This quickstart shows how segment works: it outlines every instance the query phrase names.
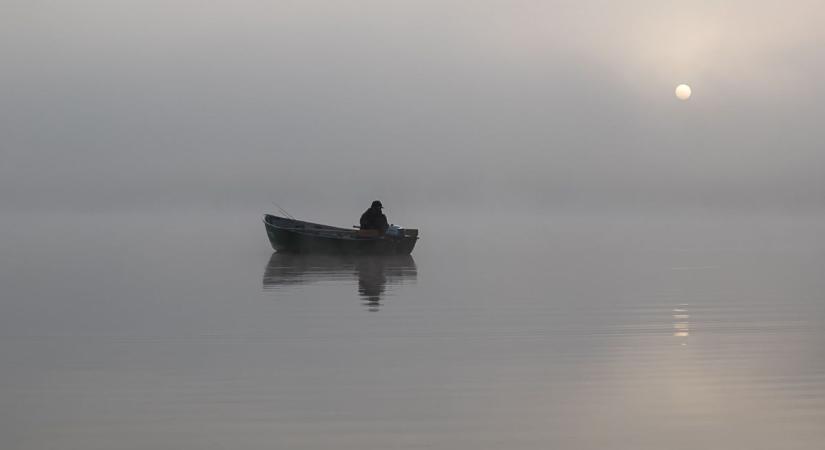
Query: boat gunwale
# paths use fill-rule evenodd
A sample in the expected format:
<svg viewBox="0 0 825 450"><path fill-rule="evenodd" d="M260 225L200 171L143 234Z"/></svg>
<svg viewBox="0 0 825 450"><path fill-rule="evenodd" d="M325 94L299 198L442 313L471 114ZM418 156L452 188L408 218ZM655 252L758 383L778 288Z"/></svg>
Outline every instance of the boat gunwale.
<svg viewBox="0 0 825 450"><path fill-rule="evenodd" d="M357 235L355 229L351 230L346 228L338 227L292 219L266 214L263 219L266 226L279 230L295 233L300 235L330 239L336 239L358 241L375 241L385 239L385 236L370 237ZM313 226L315 229L312 228L308 229L304 227L289 227L278 225L267 220L270 216L285 222L296 222ZM408 239L413 237L404 237ZM414 239L418 239L417 235Z"/></svg>

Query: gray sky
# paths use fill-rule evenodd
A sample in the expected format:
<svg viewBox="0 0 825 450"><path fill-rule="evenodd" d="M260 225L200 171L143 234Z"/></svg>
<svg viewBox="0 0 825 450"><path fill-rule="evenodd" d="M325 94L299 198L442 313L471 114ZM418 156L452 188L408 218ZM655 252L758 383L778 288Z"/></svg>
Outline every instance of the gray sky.
<svg viewBox="0 0 825 450"><path fill-rule="evenodd" d="M92 210L215 207L267 208L273 199L302 212L331 205L366 206L373 197L404 208L512 204L544 209L656 209L704 207L738 210L819 211L825 194L825 166L822 95L825 64L825 4L815 1L711 1L701 2L621 1L271 1L25 1L5 0L0 18L0 210ZM672 92L682 82L692 85L694 97L683 103Z"/></svg>

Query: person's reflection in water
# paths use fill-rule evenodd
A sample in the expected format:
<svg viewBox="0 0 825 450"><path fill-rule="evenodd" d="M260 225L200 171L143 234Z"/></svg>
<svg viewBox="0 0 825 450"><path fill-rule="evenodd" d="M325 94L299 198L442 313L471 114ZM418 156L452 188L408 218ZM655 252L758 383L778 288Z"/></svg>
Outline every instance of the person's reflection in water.
<svg viewBox="0 0 825 450"><path fill-rule="evenodd" d="M378 311L382 305L381 301L386 293L387 286L399 285L408 280L416 280L417 270L413 259L410 255L398 256L355 256L309 255L273 253L266 267L262 281L264 290L276 290L288 285L302 285L322 281L344 280L358 277L358 294L369 311Z"/></svg>
<svg viewBox="0 0 825 450"><path fill-rule="evenodd" d="M379 258L359 260L356 265L358 276L358 291L365 305L371 311L378 311L381 305L380 301L386 287L387 279L384 273L383 259Z"/></svg>

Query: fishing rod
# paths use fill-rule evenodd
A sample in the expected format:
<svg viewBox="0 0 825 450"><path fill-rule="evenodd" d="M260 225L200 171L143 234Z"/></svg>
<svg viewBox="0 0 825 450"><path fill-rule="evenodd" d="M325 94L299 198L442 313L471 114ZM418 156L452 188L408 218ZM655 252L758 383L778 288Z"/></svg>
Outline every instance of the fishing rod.
<svg viewBox="0 0 825 450"><path fill-rule="evenodd" d="M297 220L288 212L283 208L273 201L271 203L278 209L280 213L289 218L293 220Z"/></svg>

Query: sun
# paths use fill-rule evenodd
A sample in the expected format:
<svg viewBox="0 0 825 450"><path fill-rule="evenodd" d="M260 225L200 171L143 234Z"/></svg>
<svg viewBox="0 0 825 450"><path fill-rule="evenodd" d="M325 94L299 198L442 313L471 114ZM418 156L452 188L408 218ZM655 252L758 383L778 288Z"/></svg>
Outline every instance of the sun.
<svg viewBox="0 0 825 450"><path fill-rule="evenodd" d="M676 97L682 100L687 100L691 97L692 91L690 86L686 84L681 84L676 87L675 92Z"/></svg>

